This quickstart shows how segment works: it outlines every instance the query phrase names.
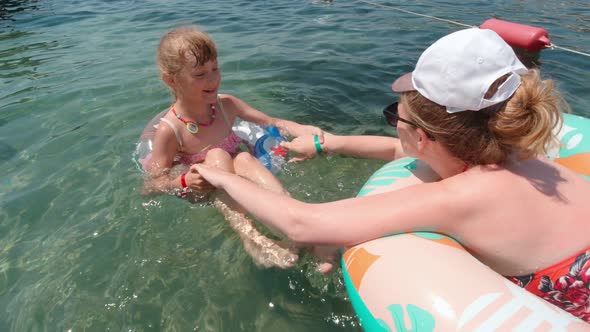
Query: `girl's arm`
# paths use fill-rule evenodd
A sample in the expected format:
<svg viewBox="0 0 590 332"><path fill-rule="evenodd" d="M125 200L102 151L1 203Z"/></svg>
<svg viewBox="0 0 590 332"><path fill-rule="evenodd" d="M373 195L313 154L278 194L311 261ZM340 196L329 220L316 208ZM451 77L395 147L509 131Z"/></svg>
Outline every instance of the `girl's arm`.
<svg viewBox="0 0 590 332"><path fill-rule="evenodd" d="M401 146L399 139L391 137L377 136L341 136L325 133L319 128L314 126L302 125L292 121L271 117L253 108L238 98L230 95L223 95L223 99L228 101L237 116L244 120L265 126L268 125L273 125L286 130L290 135L296 138L291 142L283 142L282 144L285 148L306 156L313 156L317 153L313 135L319 135L318 139L323 151L331 153L339 153L364 158L387 160L393 160L406 156Z"/></svg>
<svg viewBox="0 0 590 332"><path fill-rule="evenodd" d="M244 120L255 123L262 126L275 126L288 132L290 136L296 137L304 135L320 135L323 141L323 131L318 127L307 125L302 125L292 121L271 117L262 112L257 110L238 98L230 95L223 95L223 100L228 101L228 104L238 117Z"/></svg>
<svg viewBox="0 0 590 332"><path fill-rule="evenodd" d="M178 144L175 139L172 129L161 123L153 138L152 154L146 169L148 175L145 180L145 189L149 192L169 192L175 189L182 188L180 177L173 179L169 179L168 174L172 166L175 154L178 148Z"/></svg>
<svg viewBox="0 0 590 332"><path fill-rule="evenodd" d="M335 153L349 155L362 158L386 160L394 160L406 156L403 150L399 139L393 137L377 136L343 136L326 134L323 143L319 143L324 153ZM310 158L318 153L314 136L302 136L294 139L290 142L282 142L281 144L284 148Z"/></svg>
<svg viewBox="0 0 590 332"><path fill-rule="evenodd" d="M169 175L175 157L179 149L179 146L174 133L170 127L161 124L154 135L152 155L146 168L148 175L145 180L144 189L147 192L160 192L169 193L182 190L181 175L170 178ZM188 172L185 176L185 183L191 190L202 193L209 191L213 188L196 172Z"/></svg>
<svg viewBox="0 0 590 332"><path fill-rule="evenodd" d="M467 219L470 209L465 199L458 198L456 193L452 193L443 182L430 183L417 185L391 192L321 204L308 204L265 190L246 180L231 174L200 165L194 166L213 186L224 189L232 198L263 223L282 232L295 242L322 245L348 246L392 234L413 231L433 231L451 235L461 221Z"/></svg>

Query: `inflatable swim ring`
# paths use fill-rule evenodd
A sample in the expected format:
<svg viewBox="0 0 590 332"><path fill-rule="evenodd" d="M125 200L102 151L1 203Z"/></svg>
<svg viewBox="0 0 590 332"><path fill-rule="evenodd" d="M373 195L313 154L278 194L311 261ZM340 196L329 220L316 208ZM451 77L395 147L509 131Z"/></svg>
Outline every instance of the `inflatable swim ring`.
<svg viewBox="0 0 590 332"><path fill-rule="evenodd" d="M451 238L436 233L408 233L389 236L360 244L345 251L342 258L342 269L346 287L353 306L365 331L551 331L590 331L590 325L515 285L480 262L468 253L461 245ZM590 120L578 116L565 114L563 126L558 134L563 147L549 151L548 156L556 162L574 170L590 181ZM413 174L419 162L408 157L388 163L372 175L360 191L358 197L391 190L391 185L404 183L408 185L418 181Z"/></svg>
<svg viewBox="0 0 590 332"><path fill-rule="evenodd" d="M256 124L236 118L232 129L248 146L250 152L268 169L275 174L279 172L285 162L286 152L279 144L286 139L280 133L278 127L270 126L263 128ZM153 151L153 139L161 118L168 112L167 108L152 118L141 133L139 141L133 154L133 159L139 170L143 172L143 160Z"/></svg>

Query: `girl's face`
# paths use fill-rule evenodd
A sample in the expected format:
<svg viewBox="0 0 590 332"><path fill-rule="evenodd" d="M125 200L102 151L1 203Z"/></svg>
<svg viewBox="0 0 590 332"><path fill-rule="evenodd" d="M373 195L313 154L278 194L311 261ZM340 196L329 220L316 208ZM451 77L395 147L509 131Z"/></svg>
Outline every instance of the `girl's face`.
<svg viewBox="0 0 590 332"><path fill-rule="evenodd" d="M211 60L202 65L195 66L195 60L193 57L189 57L185 66L181 72L177 75L176 80L177 86L176 91L179 98L188 99L200 102L204 102L212 104L216 102L219 87L221 79L221 75L216 60Z"/></svg>

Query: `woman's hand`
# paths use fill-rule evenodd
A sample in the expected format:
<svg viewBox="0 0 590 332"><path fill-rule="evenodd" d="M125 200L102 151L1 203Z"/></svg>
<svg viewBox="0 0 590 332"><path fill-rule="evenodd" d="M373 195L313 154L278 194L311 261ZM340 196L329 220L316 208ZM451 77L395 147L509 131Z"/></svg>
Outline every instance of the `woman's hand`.
<svg viewBox="0 0 590 332"><path fill-rule="evenodd" d="M320 143L324 143L324 131L320 128L315 126L307 125L302 125L292 121L284 120L280 120L283 122L278 126L282 129L286 130L289 136L295 137L295 138L303 136L312 136L316 135L319 137Z"/></svg>
<svg viewBox="0 0 590 332"><path fill-rule="evenodd" d="M227 172L215 167L212 167L208 165L200 164L196 164L190 167L191 172L195 172L205 181L210 185L217 188L221 188L225 182L231 180L232 173Z"/></svg>
<svg viewBox="0 0 590 332"><path fill-rule="evenodd" d="M316 135L318 136L320 143L324 143L324 132L321 128L309 125L307 125L295 124L294 126L290 126L288 130L291 136L295 137L296 138L304 136L310 136L312 137Z"/></svg>
<svg viewBox="0 0 590 332"><path fill-rule="evenodd" d="M215 187L203 177L197 169L193 165L186 174L185 180L187 185L192 191L200 194L204 194L212 191Z"/></svg>
<svg viewBox="0 0 590 332"><path fill-rule="evenodd" d="M314 138L315 135L307 135L305 136L300 136L295 138L290 142L285 141L281 143L282 147L288 150L299 154L299 156L290 159L289 162L296 162L305 160L313 157L318 153L315 147Z"/></svg>
<svg viewBox="0 0 590 332"><path fill-rule="evenodd" d="M289 129L291 136L296 137L312 135L317 135L323 138L324 133L322 129L318 127L309 125L305 125L297 124L296 125L291 128L291 126Z"/></svg>

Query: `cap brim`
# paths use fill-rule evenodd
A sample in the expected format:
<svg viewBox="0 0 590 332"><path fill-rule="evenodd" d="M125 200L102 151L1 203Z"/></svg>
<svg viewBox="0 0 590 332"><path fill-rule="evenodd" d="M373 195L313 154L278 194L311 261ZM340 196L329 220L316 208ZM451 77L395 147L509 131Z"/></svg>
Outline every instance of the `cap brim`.
<svg viewBox="0 0 590 332"><path fill-rule="evenodd" d="M412 73L410 72L400 77L395 81L393 83L391 87L394 92L403 93L403 92L414 91L416 90L413 85L412 80Z"/></svg>

